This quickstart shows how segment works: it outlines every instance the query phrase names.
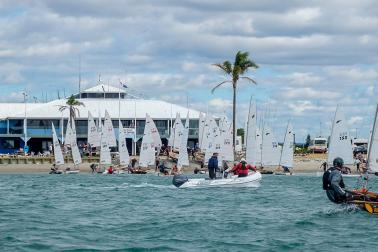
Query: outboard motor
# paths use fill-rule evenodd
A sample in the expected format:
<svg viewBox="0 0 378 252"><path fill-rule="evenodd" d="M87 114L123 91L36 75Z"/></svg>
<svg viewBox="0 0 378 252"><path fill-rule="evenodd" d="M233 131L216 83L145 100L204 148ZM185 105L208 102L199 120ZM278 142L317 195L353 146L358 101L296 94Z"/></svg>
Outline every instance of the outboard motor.
<svg viewBox="0 0 378 252"><path fill-rule="evenodd" d="M175 175L174 176L172 182L174 186L179 187L183 184L187 182L188 180L187 176L186 176L183 174L177 174Z"/></svg>

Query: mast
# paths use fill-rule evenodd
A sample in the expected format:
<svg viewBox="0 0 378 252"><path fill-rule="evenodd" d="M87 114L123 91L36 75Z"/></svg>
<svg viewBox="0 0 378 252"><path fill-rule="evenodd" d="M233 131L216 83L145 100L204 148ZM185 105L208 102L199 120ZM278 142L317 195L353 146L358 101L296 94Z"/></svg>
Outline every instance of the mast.
<svg viewBox="0 0 378 252"><path fill-rule="evenodd" d="M330 162L329 157L329 147L331 147L332 141L332 135L334 130L334 126L336 118L337 113L339 106L340 105L337 105L335 113L332 124L331 133L331 134L328 147L328 156L327 161L328 165L331 165L332 159Z"/></svg>
<svg viewBox="0 0 378 252"><path fill-rule="evenodd" d="M281 153L279 162L279 166L281 166L282 155L284 148L285 143L287 139L286 139L288 131L288 127L289 127L290 120L289 119L287 126L285 134L284 139L283 145L281 149Z"/></svg>
<svg viewBox="0 0 378 252"><path fill-rule="evenodd" d="M78 77L79 93L79 99L81 99L81 55L79 55L79 72Z"/></svg>
<svg viewBox="0 0 378 252"><path fill-rule="evenodd" d="M369 143L369 145L367 159L367 167L369 170L369 161L371 153L371 148L372 150L371 146L373 142L374 137L376 133L376 122L378 114L378 103L377 105L374 119L373 128L370 138Z"/></svg>

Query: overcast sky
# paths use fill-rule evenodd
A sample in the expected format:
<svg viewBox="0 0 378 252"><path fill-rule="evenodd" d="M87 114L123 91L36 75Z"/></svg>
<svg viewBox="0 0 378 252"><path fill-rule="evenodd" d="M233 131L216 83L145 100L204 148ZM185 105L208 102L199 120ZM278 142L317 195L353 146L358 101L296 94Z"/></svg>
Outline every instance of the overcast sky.
<svg viewBox="0 0 378 252"><path fill-rule="evenodd" d="M243 126L247 114L249 98L252 94L257 100L260 114L267 110L277 136L280 141L288 119L292 120L300 142L308 132L313 136L319 134L321 125L323 135L329 134L332 117L337 104L342 105L352 134L367 137L372 121L378 94L378 55L378 4L374 1L301 1L263 1L241 0L237 1L217 0L210 1L196 0L157 0L153 1L137 0L34 0L0 0L0 69L1 101L21 101L23 89L39 99L48 92L48 99L56 98L59 89L61 95L75 93L78 89L79 57L81 61L82 84L84 88L97 84L99 73L103 82L118 85L120 79L132 89L151 98L161 99L186 106L188 95L190 107L219 114L225 112L231 118L232 91L228 85L211 94L210 89L226 78L210 64L233 59L238 50L247 51L260 68L247 74L258 82L257 86L241 81L238 91L238 126Z"/></svg>

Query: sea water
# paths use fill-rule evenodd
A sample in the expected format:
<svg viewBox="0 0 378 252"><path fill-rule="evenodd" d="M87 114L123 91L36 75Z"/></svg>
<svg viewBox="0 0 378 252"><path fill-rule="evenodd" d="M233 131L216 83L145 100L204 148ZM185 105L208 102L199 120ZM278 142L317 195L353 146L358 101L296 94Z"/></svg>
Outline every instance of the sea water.
<svg viewBox="0 0 378 252"><path fill-rule="evenodd" d="M263 177L260 187L177 189L171 185L171 177L161 177L153 175L113 175L87 174L65 175L31 174L20 175L14 174L1 174L0 179L0 251L293 251L376 251L378 243L377 232L378 217L369 214L357 208L332 204L327 198L322 188L320 176L281 176L267 175ZM356 178L346 178L346 184L352 187L356 184ZM378 190L378 180L371 179L372 190Z"/></svg>

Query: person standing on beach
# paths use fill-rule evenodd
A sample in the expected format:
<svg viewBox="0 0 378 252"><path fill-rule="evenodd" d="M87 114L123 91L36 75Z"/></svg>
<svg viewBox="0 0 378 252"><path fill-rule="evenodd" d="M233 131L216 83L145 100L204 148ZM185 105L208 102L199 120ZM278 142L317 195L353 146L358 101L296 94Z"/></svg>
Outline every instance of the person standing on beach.
<svg viewBox="0 0 378 252"><path fill-rule="evenodd" d="M218 153L213 153L212 157L209 159L208 164L209 178L211 179L215 179L216 177L216 170L218 170L218 158L217 160Z"/></svg>

